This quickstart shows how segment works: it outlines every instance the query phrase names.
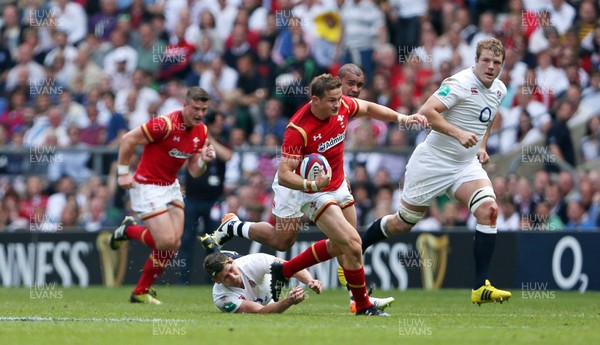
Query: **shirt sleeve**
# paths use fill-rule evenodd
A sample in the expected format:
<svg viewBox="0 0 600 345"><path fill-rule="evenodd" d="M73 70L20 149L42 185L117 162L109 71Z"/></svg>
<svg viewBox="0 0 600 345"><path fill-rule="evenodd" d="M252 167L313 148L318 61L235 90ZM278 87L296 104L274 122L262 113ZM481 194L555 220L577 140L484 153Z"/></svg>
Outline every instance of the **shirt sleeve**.
<svg viewBox="0 0 600 345"><path fill-rule="evenodd" d="M243 300L234 294L224 294L214 300L215 306L223 312L230 313L235 313L240 307L243 301Z"/></svg>
<svg viewBox="0 0 600 345"><path fill-rule="evenodd" d="M160 116L152 119L141 126L143 132L147 140L151 143L157 142L163 140L168 137L172 130L172 124L171 119L166 116Z"/></svg>
<svg viewBox="0 0 600 345"><path fill-rule="evenodd" d="M439 89L433 95L438 99L449 109L456 105L460 101L466 97L465 87L459 83L461 81L451 77L444 80L441 85Z"/></svg>
<svg viewBox="0 0 600 345"><path fill-rule="evenodd" d="M300 127L290 122L287 127L285 131L282 146L282 157L291 158L297 158L301 157L305 146L307 142L306 132Z"/></svg>
<svg viewBox="0 0 600 345"><path fill-rule="evenodd" d="M359 105L355 98L350 97L346 96L342 96L342 100L344 105L348 107L349 110L348 115L349 118L353 118L358 112L359 108Z"/></svg>

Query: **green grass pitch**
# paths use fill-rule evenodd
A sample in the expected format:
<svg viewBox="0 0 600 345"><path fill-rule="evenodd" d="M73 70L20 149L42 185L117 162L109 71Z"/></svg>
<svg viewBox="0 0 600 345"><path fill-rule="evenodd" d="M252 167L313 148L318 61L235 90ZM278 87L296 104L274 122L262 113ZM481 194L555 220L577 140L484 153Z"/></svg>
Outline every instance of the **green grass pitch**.
<svg viewBox="0 0 600 345"><path fill-rule="evenodd" d="M392 317L357 317L349 314L347 292L342 290L327 290L320 296L310 293L309 299L284 313L272 315L224 314L217 310L212 303L210 287L184 287L158 286L159 298L165 303L160 306L130 304L127 300L132 287L114 288L91 287L86 289L53 287L44 290L24 288L0 288L0 344L106 344L110 345L131 344L238 344L242 345L291 344L510 344L598 344L600 339L600 292L581 293L573 292L543 291L538 293L515 291L509 303L475 306L470 303L470 291L445 289L431 292L421 290L395 291L377 291L373 294L379 297L394 296L397 300L388 311Z"/></svg>

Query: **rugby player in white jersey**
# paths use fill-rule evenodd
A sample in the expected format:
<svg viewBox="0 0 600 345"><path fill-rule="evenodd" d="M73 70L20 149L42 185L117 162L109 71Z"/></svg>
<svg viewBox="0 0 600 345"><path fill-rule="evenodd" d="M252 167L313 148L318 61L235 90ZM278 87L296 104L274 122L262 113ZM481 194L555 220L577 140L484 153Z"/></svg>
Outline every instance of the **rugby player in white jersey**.
<svg viewBox="0 0 600 345"><path fill-rule="evenodd" d="M417 146L407 165L400 207L397 212L379 219L372 224L362 237L363 252L371 245L395 234L407 232L423 217L424 212L439 195L447 194L469 208L477 220L474 242L475 270L476 274L471 298L473 303L502 302L511 297L512 293L494 288L487 279L488 270L495 244L498 207L490 180L482 166L490 161L486 149L486 143L498 108L506 94L506 86L498 78L505 56L504 47L499 40L492 38L479 42L476 49L475 65L444 80L439 88L425 103L419 113L426 116L432 130L423 143Z"/></svg>
<svg viewBox="0 0 600 345"><path fill-rule="evenodd" d="M308 297L302 287L298 286L292 288L286 296L274 303L270 290L271 277L270 266L274 261L284 261L269 254L259 253L251 254L235 258L217 250L206 256L204 263L205 272L210 276L215 283L213 287L213 298L215 306L224 312L231 313L282 313L292 306L300 303ZM294 276L317 294L321 293L323 289L322 283L314 278L306 269L297 272Z"/></svg>

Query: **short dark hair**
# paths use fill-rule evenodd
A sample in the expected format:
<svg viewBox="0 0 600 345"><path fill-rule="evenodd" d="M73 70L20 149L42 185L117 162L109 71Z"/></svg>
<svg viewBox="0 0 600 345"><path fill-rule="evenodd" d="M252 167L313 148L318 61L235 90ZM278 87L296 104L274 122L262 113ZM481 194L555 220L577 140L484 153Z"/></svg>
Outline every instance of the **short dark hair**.
<svg viewBox="0 0 600 345"><path fill-rule="evenodd" d="M326 91L332 90L336 89L341 88L341 80L337 77L333 76L330 74L323 74L314 78L311 83L310 88L311 96L315 96L321 98L324 96Z"/></svg>
<svg viewBox="0 0 600 345"><path fill-rule="evenodd" d="M363 71L362 70L359 66L352 63L348 63L343 65L342 65L338 71L337 76L342 79L349 73L350 73L359 77L363 75Z"/></svg>
<svg viewBox="0 0 600 345"><path fill-rule="evenodd" d="M207 92L203 89L197 86L193 87L192 87L187 91L185 99L188 104L191 100L198 101L207 102L210 98Z"/></svg>
<svg viewBox="0 0 600 345"><path fill-rule="evenodd" d="M204 261L204 269L207 275L214 279L218 273L219 273L224 269L225 265L231 261L231 258L220 252L216 252L207 255Z"/></svg>

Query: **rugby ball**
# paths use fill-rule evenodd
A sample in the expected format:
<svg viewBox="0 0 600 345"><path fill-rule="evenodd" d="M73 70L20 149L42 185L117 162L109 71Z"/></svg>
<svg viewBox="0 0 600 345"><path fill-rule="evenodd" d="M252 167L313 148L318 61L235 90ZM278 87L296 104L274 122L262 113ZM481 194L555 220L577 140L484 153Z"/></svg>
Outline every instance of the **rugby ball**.
<svg viewBox="0 0 600 345"><path fill-rule="evenodd" d="M326 158L322 155L317 153L313 153L305 157L300 164L299 173L302 177L310 181L314 181L322 166L326 175L331 168Z"/></svg>

